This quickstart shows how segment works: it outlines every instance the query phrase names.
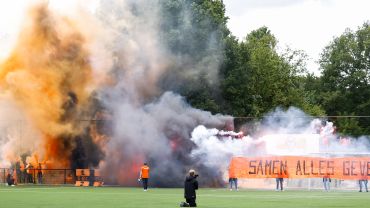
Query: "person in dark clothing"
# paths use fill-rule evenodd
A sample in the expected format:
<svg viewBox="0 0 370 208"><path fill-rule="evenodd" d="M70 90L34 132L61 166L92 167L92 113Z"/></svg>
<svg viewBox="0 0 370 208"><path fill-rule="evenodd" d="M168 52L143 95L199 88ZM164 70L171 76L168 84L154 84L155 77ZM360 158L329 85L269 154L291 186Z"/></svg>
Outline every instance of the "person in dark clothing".
<svg viewBox="0 0 370 208"><path fill-rule="evenodd" d="M22 175L21 171L20 167L21 169L20 160L18 160L15 165L16 175L17 183L20 183L21 181L21 173Z"/></svg>
<svg viewBox="0 0 370 208"><path fill-rule="evenodd" d="M43 177L42 171L42 167L40 162L38 165L37 173L38 183L41 184L42 184L42 175Z"/></svg>
<svg viewBox="0 0 370 208"><path fill-rule="evenodd" d="M197 175L196 175L194 170L190 170L188 175L185 180L184 187L184 196L186 200L186 201L190 206L191 207L196 207L196 191L194 191L198 189L198 181L195 179L199 176Z"/></svg>
<svg viewBox="0 0 370 208"><path fill-rule="evenodd" d="M362 179L360 180L359 181L359 185L360 189L359 192L363 192L362 191L363 186L365 189L364 191L368 192L368 186L367 188L368 180L366 179Z"/></svg>
<svg viewBox="0 0 370 208"><path fill-rule="evenodd" d="M283 191L283 185L284 179L282 178L276 178L276 191L279 191L279 187L280 187L280 191Z"/></svg>
<svg viewBox="0 0 370 208"><path fill-rule="evenodd" d="M27 177L27 181L25 182L30 183L34 183L33 179L34 169L33 165L30 163L28 163L25 169L26 169Z"/></svg>
<svg viewBox="0 0 370 208"><path fill-rule="evenodd" d="M15 185L14 181L15 181L13 177L10 173L8 173L6 179L8 186L14 186Z"/></svg>
<svg viewBox="0 0 370 208"><path fill-rule="evenodd" d="M325 190L325 191L329 192L327 191L330 191L330 188L331 178L328 176L324 176L323 178L323 182Z"/></svg>

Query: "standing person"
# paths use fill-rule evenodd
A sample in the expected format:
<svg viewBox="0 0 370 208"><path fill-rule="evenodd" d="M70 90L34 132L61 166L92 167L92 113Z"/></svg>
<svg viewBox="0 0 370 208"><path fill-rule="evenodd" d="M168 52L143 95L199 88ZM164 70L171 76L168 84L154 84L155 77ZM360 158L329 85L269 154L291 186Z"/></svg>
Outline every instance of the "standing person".
<svg viewBox="0 0 370 208"><path fill-rule="evenodd" d="M27 183L34 183L33 178L34 171L33 166L31 163L28 163L25 168L27 175Z"/></svg>
<svg viewBox="0 0 370 208"><path fill-rule="evenodd" d="M234 169L231 167L229 167L229 183L230 191L234 190L233 189L233 185L234 183L235 190L238 191L238 184L237 186L238 179L236 177Z"/></svg>
<svg viewBox="0 0 370 208"><path fill-rule="evenodd" d="M328 176L324 176L323 178L323 182L325 190L325 191L329 192L327 191L330 191L330 188L331 178Z"/></svg>
<svg viewBox="0 0 370 208"><path fill-rule="evenodd" d="M198 181L195 179L199 176L196 174L195 175L195 171L191 169L189 172L189 175L186 177L184 185L184 196L186 200L190 207L196 207L196 191L194 191L198 189Z"/></svg>
<svg viewBox="0 0 370 208"><path fill-rule="evenodd" d="M148 185L149 175L150 169L148 165L146 164L148 163L144 163L142 167L141 166L140 177L139 179L142 181L142 186L143 184L144 191L147 191Z"/></svg>
<svg viewBox="0 0 370 208"><path fill-rule="evenodd" d="M280 191L283 191L283 185L284 179L282 178L276 178L276 191L279 191L279 187L280 187Z"/></svg>
<svg viewBox="0 0 370 208"><path fill-rule="evenodd" d="M38 183L41 184L42 184L42 175L43 177L42 171L42 167L40 162L38 165L37 173Z"/></svg>
<svg viewBox="0 0 370 208"><path fill-rule="evenodd" d="M20 167L21 175L20 180L21 178L20 183L26 183L27 181L27 171L25 167L25 163L21 160L20 161Z"/></svg>
<svg viewBox="0 0 370 208"><path fill-rule="evenodd" d="M359 180L359 185L360 189L359 192L362 192L362 186L363 188L362 183L364 186L367 193L368 191L368 187L367 186L368 180L366 179L361 179L363 180Z"/></svg>
<svg viewBox="0 0 370 208"><path fill-rule="evenodd" d="M18 159L15 165L16 177L15 176L16 181L15 183L17 184L21 182L21 170L20 159Z"/></svg>

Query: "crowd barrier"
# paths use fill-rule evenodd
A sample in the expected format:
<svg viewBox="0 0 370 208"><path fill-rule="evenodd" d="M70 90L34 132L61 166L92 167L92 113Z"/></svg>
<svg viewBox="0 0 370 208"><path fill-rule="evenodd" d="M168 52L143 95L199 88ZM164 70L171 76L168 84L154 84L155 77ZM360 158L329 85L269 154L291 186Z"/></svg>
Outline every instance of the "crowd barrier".
<svg viewBox="0 0 370 208"><path fill-rule="evenodd" d="M69 169L30 169L22 171L20 170L17 171L12 169L6 168L0 168L0 183L4 184L7 183L7 177L9 173L13 179L14 178L16 184L35 184L56 185L69 184L78 186L78 184L83 184L80 186L99 186L103 185L103 181L99 171L98 170L82 169L75 169L77 170Z"/></svg>

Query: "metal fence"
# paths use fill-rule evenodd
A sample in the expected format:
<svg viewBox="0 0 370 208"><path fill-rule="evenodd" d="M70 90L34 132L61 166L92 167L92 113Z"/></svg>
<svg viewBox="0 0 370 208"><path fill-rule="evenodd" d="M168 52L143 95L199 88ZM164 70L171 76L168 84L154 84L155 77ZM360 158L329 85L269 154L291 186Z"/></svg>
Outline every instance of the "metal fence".
<svg viewBox="0 0 370 208"><path fill-rule="evenodd" d="M0 168L0 183L7 183L8 173L14 179L16 184L46 184L50 185L55 184L75 184L76 180L75 171L72 169L30 169L26 171L14 171L8 168Z"/></svg>

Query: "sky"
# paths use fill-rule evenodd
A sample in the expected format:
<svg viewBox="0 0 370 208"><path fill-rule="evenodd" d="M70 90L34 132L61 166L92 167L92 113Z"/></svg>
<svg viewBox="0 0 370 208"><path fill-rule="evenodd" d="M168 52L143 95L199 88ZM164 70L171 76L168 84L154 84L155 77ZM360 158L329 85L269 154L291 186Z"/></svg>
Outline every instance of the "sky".
<svg viewBox="0 0 370 208"><path fill-rule="evenodd" d="M226 14L229 18L228 27L231 31L239 40L243 40L248 33L263 26L267 26L279 41L279 47L282 48L288 46L293 49L305 51L310 58L307 64L308 71L319 74L319 66L317 62L322 51L334 38L339 36L348 28L355 30L365 22L370 20L370 0L223 0L226 7Z"/></svg>
<svg viewBox="0 0 370 208"><path fill-rule="evenodd" d="M263 26L267 26L279 41L279 47L282 49L288 46L292 49L301 50L305 51L309 55L308 70L318 75L319 74L317 61L324 47L328 45L334 36L339 36L348 28L355 30L366 21L370 21L370 0L223 0L226 7L226 15L230 18L228 22L228 26L232 33L241 40L250 32ZM4 1L0 7L0 59L5 58L15 41L27 7L32 0L14 0L10 1ZM98 0L49 0L50 6L61 12L73 12L76 5L80 5L85 8L93 12L97 5Z"/></svg>
<svg viewBox="0 0 370 208"><path fill-rule="evenodd" d="M7 0L1 2L0 7L0 61L5 58L9 53L13 46L19 34L19 31L26 16L26 13L29 6L36 2L44 1L48 1L51 8L56 11L60 13L67 14L72 14L79 11L78 10L80 7L84 9L84 11L89 11L93 13L96 8L98 4L99 0Z"/></svg>

